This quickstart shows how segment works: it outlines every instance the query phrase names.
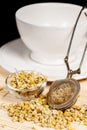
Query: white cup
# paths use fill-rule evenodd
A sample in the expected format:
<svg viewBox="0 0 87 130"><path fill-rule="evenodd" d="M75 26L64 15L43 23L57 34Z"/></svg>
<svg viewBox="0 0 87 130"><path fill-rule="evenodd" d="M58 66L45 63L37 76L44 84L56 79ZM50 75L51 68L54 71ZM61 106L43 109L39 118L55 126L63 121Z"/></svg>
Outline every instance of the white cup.
<svg viewBox="0 0 87 130"><path fill-rule="evenodd" d="M24 43L31 51L31 58L37 62L44 64L51 65L59 65L64 63L63 60L66 54L69 43L74 25L77 17L82 7L77 5L72 4L58 3L39 3L37 4L33 4L25 6L21 8L16 11L16 21L18 29L20 36ZM84 14L83 12L82 15L80 19L76 30L75 37L73 40L72 52L71 53L71 59L72 61L75 57L75 53L77 52L77 48L87 39L86 37L87 25L87 19Z"/></svg>

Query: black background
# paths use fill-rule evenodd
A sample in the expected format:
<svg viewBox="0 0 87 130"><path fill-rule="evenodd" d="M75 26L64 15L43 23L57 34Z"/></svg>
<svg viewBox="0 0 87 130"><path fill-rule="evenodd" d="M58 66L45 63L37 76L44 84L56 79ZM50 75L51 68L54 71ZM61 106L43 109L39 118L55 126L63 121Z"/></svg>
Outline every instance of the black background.
<svg viewBox="0 0 87 130"><path fill-rule="evenodd" d="M31 0L10 0L12 1L6 0L0 0L0 46L1 46L10 41L20 37L18 33L18 31L16 25L15 17L15 13L17 10L18 9L23 6L29 4L37 3L41 2L39 3L46 2L57 2L70 3L80 5L82 6L87 5L87 0L86 1L82 0L77 0L79 1L73 0L75 1L65 0L53 0L55 1L49 0L40 0L42 1L34 0L35 1Z"/></svg>

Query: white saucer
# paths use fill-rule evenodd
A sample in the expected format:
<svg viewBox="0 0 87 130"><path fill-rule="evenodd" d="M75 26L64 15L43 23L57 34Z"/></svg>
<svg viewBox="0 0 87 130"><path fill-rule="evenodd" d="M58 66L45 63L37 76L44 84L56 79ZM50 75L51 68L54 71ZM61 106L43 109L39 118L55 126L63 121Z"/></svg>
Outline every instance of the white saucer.
<svg viewBox="0 0 87 130"><path fill-rule="evenodd" d="M16 40L10 42L6 44L0 48L0 65L3 66L3 67L11 72L14 72L16 67L17 70L33 70L38 71L48 76L48 80L50 81L54 81L54 80L66 78L67 71L66 68L65 64L57 66L44 65L36 62L31 59L30 55L31 51L26 47L20 39L16 39ZM79 80L80 79L86 78L87 76L87 64L86 57L87 57L86 55L81 69L81 74L79 75L75 75L73 76L74 78ZM76 57L75 62L74 60L71 64L71 68L75 69L76 68L78 67L80 59L81 59L81 53L82 55L81 50L83 49L79 48L81 49L77 50L81 52L77 52L80 54L75 56ZM87 53L86 54L87 56Z"/></svg>

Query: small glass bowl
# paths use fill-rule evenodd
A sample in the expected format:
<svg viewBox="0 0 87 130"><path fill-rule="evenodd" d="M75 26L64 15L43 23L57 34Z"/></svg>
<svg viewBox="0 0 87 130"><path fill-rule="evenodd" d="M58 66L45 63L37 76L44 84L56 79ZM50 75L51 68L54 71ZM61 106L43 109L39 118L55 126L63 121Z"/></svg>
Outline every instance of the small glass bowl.
<svg viewBox="0 0 87 130"><path fill-rule="evenodd" d="M31 71L27 70L29 71L24 70L23 71L19 71L12 73L8 75L5 81L6 86L9 92L16 97L21 99L24 100L31 100L31 99L39 96L39 94L41 94L44 88L45 86L46 88L47 78L47 77L40 73ZM31 76L31 81L32 79L33 81L32 82L32 88L31 85L29 89L28 87L27 89L22 87L21 89L21 87L19 88L13 86L12 83L11 83L15 75L16 81L18 77L17 76L17 75L23 73L21 72L29 74L34 73L32 74L38 75L39 78L38 79L38 83L34 86L33 84L34 78L33 80L32 78ZM19 81L23 79L21 78L23 77L19 76ZM39 81L39 80L40 79L43 78L43 81ZM15 81L13 82L16 84L17 84ZM25 79L24 76L23 78ZM30 80L29 78L28 81Z"/></svg>

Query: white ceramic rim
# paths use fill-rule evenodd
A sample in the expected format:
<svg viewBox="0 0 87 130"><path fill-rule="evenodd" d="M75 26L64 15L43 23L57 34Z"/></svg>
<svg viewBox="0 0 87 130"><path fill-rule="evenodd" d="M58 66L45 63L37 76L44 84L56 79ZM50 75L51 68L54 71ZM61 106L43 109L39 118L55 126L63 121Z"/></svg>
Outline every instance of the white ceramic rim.
<svg viewBox="0 0 87 130"><path fill-rule="evenodd" d="M43 6L53 5L51 4L56 5L62 6L60 5L65 6L69 6L78 7L80 10L82 7L82 6L74 4L68 3L54 2L50 2L44 3L45 2L41 3L36 3L28 5L23 6L20 8L15 12L15 16L16 20L18 19L20 21L27 24L32 25L30 26L40 27L44 28L44 27L48 28L53 27L53 28L57 28L57 26L48 26L42 25L44 26L36 24L32 24L31 22L28 22L20 18L19 19L19 15L20 11L24 9L25 8L38 5L42 6L45 5ZM81 22L80 25L80 27L82 23L83 25L86 21L87 23L87 20L85 20ZM73 26L69 26L67 27L71 27ZM59 26L58 27L59 29Z"/></svg>

